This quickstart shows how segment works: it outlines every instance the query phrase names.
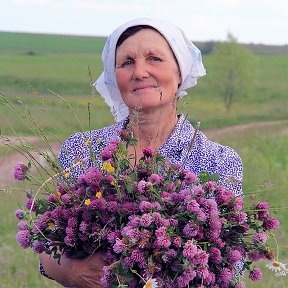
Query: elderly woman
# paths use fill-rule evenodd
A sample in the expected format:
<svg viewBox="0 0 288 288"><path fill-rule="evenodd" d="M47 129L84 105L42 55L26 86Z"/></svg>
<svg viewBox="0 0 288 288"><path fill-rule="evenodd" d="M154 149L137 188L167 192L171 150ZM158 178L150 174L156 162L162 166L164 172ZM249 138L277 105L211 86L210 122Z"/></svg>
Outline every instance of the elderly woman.
<svg viewBox="0 0 288 288"><path fill-rule="evenodd" d="M219 174L221 183L239 195L242 190L242 165L241 160L237 153L229 147L209 141L201 132L197 133L191 150L190 146L195 130L182 114L177 114L177 100L186 94L185 90L197 84L197 79L205 74L200 52L188 39L181 30L173 25L156 20L143 18L130 21L116 29L107 40L102 56L104 71L95 84L96 88L110 107L117 121L114 125L94 131L73 134L64 144L59 155L60 162L64 168L70 167L80 159L85 159L85 165L90 166L101 163L100 157L95 160L90 158L90 148L86 144L88 140L91 145L94 154L98 155L103 147L115 139L119 139L119 130L128 129L138 141L134 153L136 162L142 155L142 149L147 146L152 146L162 155L170 159L171 163L177 163L187 170L198 174L202 171ZM103 266L108 265L103 254L96 254L85 260L80 260L63 258L59 266L46 255L41 255L42 269L51 277L65 286L90 287L102 287L99 280L102 274ZM82 173L84 167L76 166L72 174L76 176Z"/></svg>

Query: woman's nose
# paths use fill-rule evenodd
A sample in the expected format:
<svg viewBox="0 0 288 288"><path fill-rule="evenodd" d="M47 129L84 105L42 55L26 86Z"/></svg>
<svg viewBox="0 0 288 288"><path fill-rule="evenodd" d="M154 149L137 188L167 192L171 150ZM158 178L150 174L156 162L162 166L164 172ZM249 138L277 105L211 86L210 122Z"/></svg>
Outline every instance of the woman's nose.
<svg viewBox="0 0 288 288"><path fill-rule="evenodd" d="M135 62L133 74L133 79L136 80L143 80L141 79L146 78L150 75L147 68L148 68L146 63L142 61L138 61L140 62Z"/></svg>

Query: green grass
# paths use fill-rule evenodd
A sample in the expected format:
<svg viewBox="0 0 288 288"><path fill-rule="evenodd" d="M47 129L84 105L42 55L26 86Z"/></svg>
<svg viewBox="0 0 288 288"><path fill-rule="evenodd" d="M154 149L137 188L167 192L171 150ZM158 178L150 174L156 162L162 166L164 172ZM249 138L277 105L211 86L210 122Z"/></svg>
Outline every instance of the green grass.
<svg viewBox="0 0 288 288"><path fill-rule="evenodd" d="M30 94L31 92L29 86L32 86L42 94L49 94L48 89L63 95L90 95L91 91L91 84L100 74L103 65L100 62L100 56L96 54L71 54L67 55L63 54L56 55L52 55L38 55L33 57L25 55L0 55L1 68L0 77L0 89L4 92L10 95L16 93L17 95Z"/></svg>
<svg viewBox="0 0 288 288"><path fill-rule="evenodd" d="M36 34L24 33L20 33L0 32L0 54L24 54L34 56L32 55L49 54L65 54L82 53L86 54L96 53L100 54L104 45L106 39L103 37L73 36L63 35Z"/></svg>
<svg viewBox="0 0 288 288"><path fill-rule="evenodd" d="M280 210L275 211L275 216L280 220L281 228L275 233L276 237L279 242L279 261L286 263L288 262L288 196L287 192L288 186L288 156L287 152L288 142L288 122L285 124L280 124L276 126L266 126L259 128L250 129L240 133L231 131L230 135L216 136L214 140L233 147L240 155L242 159L244 168L244 193L255 193L255 197L261 201L267 201L273 206ZM245 278L247 282L247 287L251 288L270 287L277 288L288 287L288 278L276 277L265 266L264 262L259 265L262 269L263 275L263 281L254 283L248 279L246 272ZM275 241L270 241L272 247L276 248ZM246 204L250 204L249 197L246 197Z"/></svg>

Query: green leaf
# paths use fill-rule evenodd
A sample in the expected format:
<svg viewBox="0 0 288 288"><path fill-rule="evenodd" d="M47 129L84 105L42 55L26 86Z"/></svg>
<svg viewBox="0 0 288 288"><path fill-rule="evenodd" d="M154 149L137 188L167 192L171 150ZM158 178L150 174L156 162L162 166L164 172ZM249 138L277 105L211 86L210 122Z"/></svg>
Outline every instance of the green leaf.
<svg viewBox="0 0 288 288"><path fill-rule="evenodd" d="M209 174L208 172L204 171L202 171L202 173L201 171L199 175L200 181L203 185L204 184L210 180L213 180L218 181L220 178L219 174L213 173L215 174Z"/></svg>

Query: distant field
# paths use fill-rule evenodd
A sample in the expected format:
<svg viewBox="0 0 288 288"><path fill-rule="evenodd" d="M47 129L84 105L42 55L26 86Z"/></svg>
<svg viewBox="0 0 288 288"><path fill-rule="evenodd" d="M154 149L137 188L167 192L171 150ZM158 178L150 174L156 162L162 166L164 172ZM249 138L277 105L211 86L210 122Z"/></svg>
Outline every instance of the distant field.
<svg viewBox="0 0 288 288"><path fill-rule="evenodd" d="M0 32L0 54L13 54L32 55L55 54L89 54L93 53L100 54L104 45L106 39L103 37L73 36L61 35L37 34L21 33Z"/></svg>
<svg viewBox="0 0 288 288"><path fill-rule="evenodd" d="M106 38L76 36L54 35L26 34L20 33L8 33L0 32L0 89L10 95L17 94L30 94L28 83L44 94L48 94L47 91L49 89L66 96L79 95L84 95L89 96L91 91L91 84L100 74L102 70L101 53ZM287 98L288 92L287 76L288 74L288 54L274 54L270 55L256 54L254 69L256 74L255 85L256 89L254 99L257 103L268 99L277 98ZM214 57L210 55L204 55L203 60L207 70L207 75L199 81L200 85L195 92L201 95L209 97L220 97L219 95L215 95L213 87L208 83L211 83L211 73L208 72L213 69ZM271 46L271 49L278 51L275 47ZM88 66L90 69L91 74L90 76ZM191 94L195 91L191 89Z"/></svg>

